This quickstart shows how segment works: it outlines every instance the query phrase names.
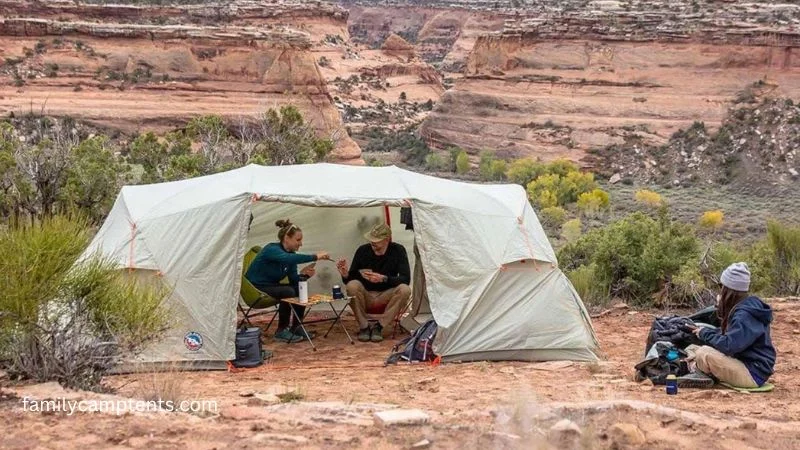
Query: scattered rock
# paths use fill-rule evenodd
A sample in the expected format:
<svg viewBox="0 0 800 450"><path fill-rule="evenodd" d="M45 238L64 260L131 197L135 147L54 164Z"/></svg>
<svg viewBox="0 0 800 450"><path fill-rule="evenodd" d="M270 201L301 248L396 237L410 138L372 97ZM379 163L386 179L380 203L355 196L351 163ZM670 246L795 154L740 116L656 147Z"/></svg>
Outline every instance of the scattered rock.
<svg viewBox="0 0 800 450"><path fill-rule="evenodd" d="M398 409L396 410L392 410L377 412L373 415L375 426L384 427L398 425L419 425L428 423L430 419L429 415L423 411L418 409Z"/></svg>
<svg viewBox="0 0 800 450"><path fill-rule="evenodd" d="M582 431L578 425L568 419L562 419L553 425L550 429L551 437L558 437L577 436L582 434Z"/></svg>
<svg viewBox="0 0 800 450"><path fill-rule="evenodd" d="M518 435L507 433L496 431L491 431L486 434L493 437L494 437L512 441L516 441L522 438Z"/></svg>
<svg viewBox="0 0 800 450"><path fill-rule="evenodd" d="M654 387L654 385L653 381L649 378L645 378L641 383L641 385L646 386Z"/></svg>
<svg viewBox="0 0 800 450"><path fill-rule="evenodd" d="M431 442L427 439L422 439L411 446L411 448L423 448L427 447L431 445Z"/></svg>
<svg viewBox="0 0 800 450"><path fill-rule="evenodd" d="M747 421L742 423L741 423L739 427L740 429L749 430L756 430L757 428L757 422Z"/></svg>
<svg viewBox="0 0 800 450"><path fill-rule="evenodd" d="M794 334L800 334L800 329L795 329L791 332Z"/></svg>
<svg viewBox="0 0 800 450"><path fill-rule="evenodd" d="M2 370L0 370L0 380L4 380L8 378L8 375L6 371Z"/></svg>
<svg viewBox="0 0 800 450"><path fill-rule="evenodd" d="M287 442L301 444L305 444L309 442L308 438L302 436L288 435L284 434L266 433L261 433L254 435L251 439L252 441L260 443L265 442Z"/></svg>
<svg viewBox="0 0 800 450"><path fill-rule="evenodd" d="M626 445L642 445L646 443L646 438L644 434L637 425L629 423L616 423L610 427L609 434L616 443Z"/></svg>
<svg viewBox="0 0 800 450"><path fill-rule="evenodd" d="M626 303L622 302L620 302L613 304L611 307L611 309L616 310L628 309L629 307Z"/></svg>
<svg viewBox="0 0 800 450"><path fill-rule="evenodd" d="M610 185L611 184L615 184L619 182L622 178L620 174L619 173L615 173L609 180Z"/></svg>
<svg viewBox="0 0 800 450"><path fill-rule="evenodd" d="M255 394L255 392L251 391L243 391L239 393L240 398L241 397L253 397Z"/></svg>
<svg viewBox="0 0 800 450"><path fill-rule="evenodd" d="M417 381L418 384L423 385L429 384L434 382L438 379L435 377L425 377L427 378L423 378Z"/></svg>
<svg viewBox="0 0 800 450"><path fill-rule="evenodd" d="M281 399L276 394L270 393L255 393L252 397L248 399L247 404L249 406L266 406L281 403Z"/></svg>
<svg viewBox="0 0 800 450"><path fill-rule="evenodd" d="M789 168L788 170L790 174L794 177L798 177L798 175L800 175L797 170L793 168Z"/></svg>
<svg viewBox="0 0 800 450"><path fill-rule="evenodd" d="M499 370L500 373L509 374L515 374L513 367L504 367Z"/></svg>

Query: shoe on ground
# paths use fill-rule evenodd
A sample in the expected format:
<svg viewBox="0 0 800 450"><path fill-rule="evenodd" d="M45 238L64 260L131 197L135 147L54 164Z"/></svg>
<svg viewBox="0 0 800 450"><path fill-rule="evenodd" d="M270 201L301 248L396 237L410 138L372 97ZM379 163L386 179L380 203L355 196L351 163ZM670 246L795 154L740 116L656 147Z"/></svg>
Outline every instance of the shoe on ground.
<svg viewBox="0 0 800 450"><path fill-rule="evenodd" d="M370 340L375 343L382 342L384 339L382 335L383 328L379 325L375 325L377 326L373 327L370 336Z"/></svg>
<svg viewBox="0 0 800 450"><path fill-rule="evenodd" d="M294 335L300 338L300 340L305 340L307 337L309 340L313 340L316 336L316 333L313 331L307 331L307 334L303 332L303 329L302 329L298 327L298 328L294 330Z"/></svg>
<svg viewBox="0 0 800 450"><path fill-rule="evenodd" d="M371 337L371 330L369 327L362 329L359 330L357 338L360 342L369 342Z"/></svg>
<svg viewBox="0 0 800 450"><path fill-rule="evenodd" d="M678 387L683 388L712 388L716 381L710 376L698 370L697 371L691 372L686 375L677 378Z"/></svg>
<svg viewBox="0 0 800 450"><path fill-rule="evenodd" d="M295 334L287 328L280 330L273 336L275 340L288 343L292 343L301 341L304 337Z"/></svg>

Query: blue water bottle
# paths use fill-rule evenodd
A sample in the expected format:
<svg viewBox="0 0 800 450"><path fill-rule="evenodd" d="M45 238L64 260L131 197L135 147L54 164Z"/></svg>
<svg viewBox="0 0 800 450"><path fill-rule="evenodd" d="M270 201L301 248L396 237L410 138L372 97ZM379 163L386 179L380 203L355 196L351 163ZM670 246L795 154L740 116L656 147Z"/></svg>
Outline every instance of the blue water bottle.
<svg viewBox="0 0 800 450"><path fill-rule="evenodd" d="M673 374L669 374L666 379L666 393L669 395L677 395L678 391L677 377Z"/></svg>

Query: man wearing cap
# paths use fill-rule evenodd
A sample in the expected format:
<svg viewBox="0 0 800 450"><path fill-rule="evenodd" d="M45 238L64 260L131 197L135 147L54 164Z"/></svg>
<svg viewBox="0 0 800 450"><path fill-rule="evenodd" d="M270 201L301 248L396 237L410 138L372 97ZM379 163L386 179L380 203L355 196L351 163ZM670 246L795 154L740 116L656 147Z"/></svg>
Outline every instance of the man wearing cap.
<svg viewBox="0 0 800 450"><path fill-rule="evenodd" d="M696 363L696 370L686 378L689 387L705 387L713 384L714 379L742 388L756 388L764 385L774 372L776 353L771 340L770 326L773 316L770 306L757 297L748 293L750 288L750 272L746 263L741 262L733 264L724 270L720 278L722 289L718 297L717 314L721 321L721 328L697 327L692 330L705 345L687 347L687 351ZM704 383L703 377L710 381Z"/></svg>
<svg viewBox="0 0 800 450"><path fill-rule="evenodd" d="M382 330L395 319L401 308L409 301L411 291L409 287L410 277L409 261L405 247L391 241L391 230L387 224L378 224L363 236L370 242L361 246L356 250L352 263L348 270L346 261L342 259L337 262L337 267L345 284L348 296L353 297L350 306L359 324L358 340L364 342L368 341L377 342L383 341ZM376 325L370 329L367 315L367 311L381 309L385 304L385 309Z"/></svg>

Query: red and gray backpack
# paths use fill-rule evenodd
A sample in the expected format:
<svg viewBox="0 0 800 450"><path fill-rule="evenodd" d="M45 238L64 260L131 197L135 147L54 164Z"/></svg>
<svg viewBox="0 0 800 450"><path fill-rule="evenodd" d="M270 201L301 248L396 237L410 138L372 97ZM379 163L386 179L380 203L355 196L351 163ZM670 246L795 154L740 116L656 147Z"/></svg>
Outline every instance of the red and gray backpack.
<svg viewBox="0 0 800 450"><path fill-rule="evenodd" d="M401 360L411 363L416 362L433 361L436 357L433 351L433 344L438 328L435 320L429 320L422 325L410 336L402 340L392 348L392 352L385 361L385 365L394 364Z"/></svg>

